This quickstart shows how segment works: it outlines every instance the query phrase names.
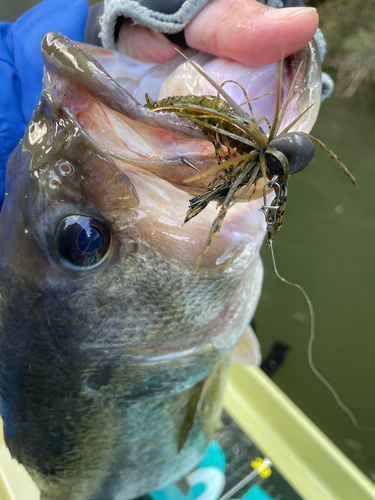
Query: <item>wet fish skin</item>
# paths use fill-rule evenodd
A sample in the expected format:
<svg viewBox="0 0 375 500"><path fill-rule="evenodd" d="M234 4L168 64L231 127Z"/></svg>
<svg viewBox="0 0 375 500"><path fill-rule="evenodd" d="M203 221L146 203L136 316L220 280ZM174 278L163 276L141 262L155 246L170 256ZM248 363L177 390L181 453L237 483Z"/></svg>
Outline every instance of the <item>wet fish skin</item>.
<svg viewBox="0 0 375 500"><path fill-rule="evenodd" d="M67 53L80 69L88 61L94 65L95 74L103 75L91 59L62 36L52 35L44 41L45 58L50 67L45 76L45 89L22 142L12 154L7 168L7 193L0 219L0 238L8 243L0 249L0 396L6 443L14 457L25 466L41 490L42 500L89 500L130 499L160 487L182 476L198 463L214 431L219 415L230 352L255 306L262 275L258 254L239 269L230 267L238 253L221 264L194 271L194 266L154 246L139 222L140 191L132 176L120 170L108 153L93 142L71 110L61 104L88 84L84 71L80 81L71 81L64 68ZM80 270L64 262L56 242L56 234L63 218L73 215L82 215L102 222L111 232L109 255L95 268ZM120 101L121 90L105 81L97 85L96 97L105 94L105 104L113 107L122 105L121 112L147 126L161 127L168 132L199 138L201 133L172 117L151 118L131 98ZM214 339L227 337L224 347L215 346ZM64 163L71 171L65 176L60 168ZM248 304L242 303L248 294L255 296ZM68 84L58 87L64 78ZM197 384L201 388L197 399Z"/></svg>

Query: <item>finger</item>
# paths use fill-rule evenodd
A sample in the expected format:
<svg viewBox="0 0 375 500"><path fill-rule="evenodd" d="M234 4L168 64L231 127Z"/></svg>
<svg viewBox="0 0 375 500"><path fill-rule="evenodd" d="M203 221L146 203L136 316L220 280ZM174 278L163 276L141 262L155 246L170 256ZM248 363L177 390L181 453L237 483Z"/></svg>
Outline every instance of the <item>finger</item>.
<svg viewBox="0 0 375 500"><path fill-rule="evenodd" d="M169 41L163 34L154 32L148 28L143 27L139 25L135 25L130 19L124 21L120 30L118 38L118 50L123 53L131 57L144 62L153 62L161 64L173 59L177 54L175 48L178 46Z"/></svg>
<svg viewBox="0 0 375 500"><path fill-rule="evenodd" d="M250 66L268 64L280 60L283 48L286 56L298 51L312 39L318 26L318 15L315 9L305 7L276 9L265 6L253 0L211 0L189 24L185 29L185 36L188 46L214 55L218 57L227 57Z"/></svg>

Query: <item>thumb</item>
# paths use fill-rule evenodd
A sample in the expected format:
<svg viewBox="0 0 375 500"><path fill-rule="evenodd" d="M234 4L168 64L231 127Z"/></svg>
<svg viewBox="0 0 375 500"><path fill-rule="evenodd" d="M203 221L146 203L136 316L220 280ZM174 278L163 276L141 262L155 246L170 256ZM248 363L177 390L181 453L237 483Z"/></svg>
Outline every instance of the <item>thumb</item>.
<svg viewBox="0 0 375 500"><path fill-rule="evenodd" d="M188 25L185 29L185 37L188 46L209 53L218 57L225 57L249 65L265 65L280 60L284 48L285 57L299 50L311 40L318 26L318 15L315 9L304 7L275 9L261 4L254 0L211 0Z"/></svg>

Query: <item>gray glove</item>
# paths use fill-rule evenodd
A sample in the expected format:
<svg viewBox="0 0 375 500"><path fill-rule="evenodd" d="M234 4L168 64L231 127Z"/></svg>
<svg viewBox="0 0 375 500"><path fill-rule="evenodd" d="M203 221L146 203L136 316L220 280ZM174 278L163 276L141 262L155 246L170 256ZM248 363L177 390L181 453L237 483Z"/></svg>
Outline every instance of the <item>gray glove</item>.
<svg viewBox="0 0 375 500"><path fill-rule="evenodd" d="M183 31L186 26L210 0L105 0L98 3L98 0L87 0L91 7L87 19L85 35L85 42L95 45L101 45L109 49L115 49L118 34L124 18L130 18L137 24L148 27L157 32L163 33L175 44L186 47ZM304 6L303 0L258 0L259 2L271 7L281 8L286 7Z"/></svg>
<svg viewBox="0 0 375 500"><path fill-rule="evenodd" d="M88 18L92 15L98 19L98 13L100 16L99 22L101 29L99 36L104 47L110 49L115 49L116 45L116 39L123 20L130 17L134 23L150 28L155 31L170 35L176 34L182 32L185 27L210 0L106 0L98 5L93 7L90 11ZM179 38L168 36L172 41L180 45L184 42L183 35ZM90 12L97 8L97 12Z"/></svg>
<svg viewBox="0 0 375 500"><path fill-rule="evenodd" d="M90 9L87 19L85 35L85 42L115 50L118 33L124 19L130 18L137 24L148 27L157 32L163 33L173 42L186 48L183 31L186 26L210 0L105 0L98 3L98 0L88 0L89 5L94 5ZM269 6L279 8L284 7L304 6L303 0L258 0L259 2Z"/></svg>

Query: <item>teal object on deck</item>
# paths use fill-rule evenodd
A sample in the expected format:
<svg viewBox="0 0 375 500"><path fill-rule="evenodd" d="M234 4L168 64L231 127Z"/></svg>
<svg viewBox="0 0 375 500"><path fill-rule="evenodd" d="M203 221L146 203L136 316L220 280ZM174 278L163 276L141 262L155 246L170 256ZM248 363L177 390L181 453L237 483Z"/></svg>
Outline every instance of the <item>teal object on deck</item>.
<svg viewBox="0 0 375 500"><path fill-rule="evenodd" d="M264 492L258 485L253 485L248 492L243 498L242 496L242 500L271 500L271 497Z"/></svg>
<svg viewBox="0 0 375 500"><path fill-rule="evenodd" d="M186 495L174 484L169 485L161 490L149 494L152 500L182 500L211 499L216 499L220 496L225 484L225 477L224 473L225 467L225 457L223 452L219 445L214 441L212 441L197 469L190 473L186 478L187 483L191 486L190 492Z"/></svg>

